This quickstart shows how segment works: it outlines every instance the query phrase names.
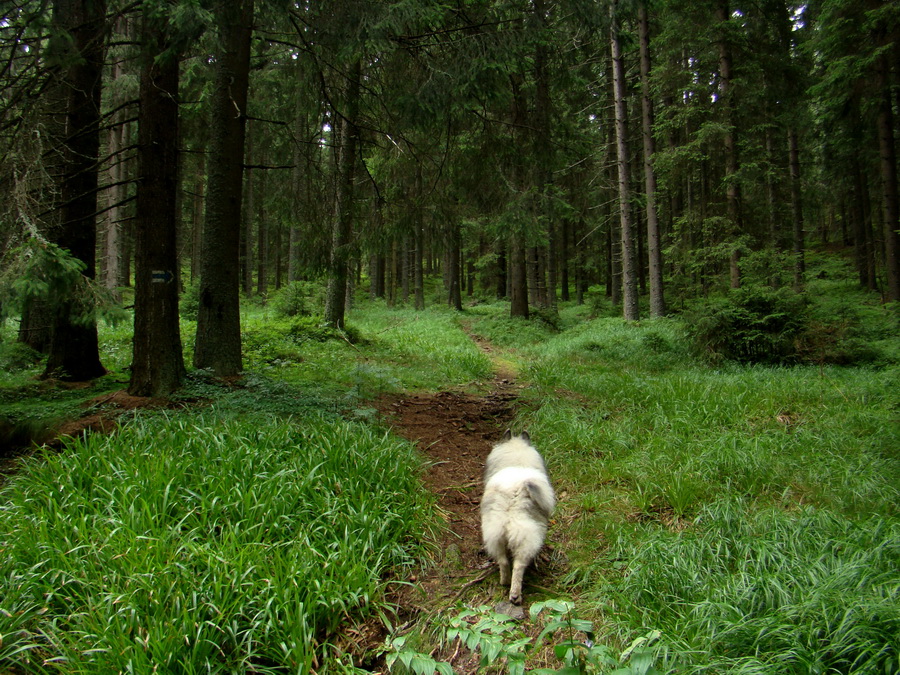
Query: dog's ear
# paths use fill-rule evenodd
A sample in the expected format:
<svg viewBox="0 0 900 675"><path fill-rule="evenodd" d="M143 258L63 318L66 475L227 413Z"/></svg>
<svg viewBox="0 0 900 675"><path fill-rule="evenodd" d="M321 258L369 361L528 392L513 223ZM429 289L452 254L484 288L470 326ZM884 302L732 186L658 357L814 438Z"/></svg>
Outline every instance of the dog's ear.
<svg viewBox="0 0 900 675"><path fill-rule="evenodd" d="M530 436L527 431L522 431L519 437L525 441L530 443L530 440L531 442Z"/></svg>
<svg viewBox="0 0 900 675"><path fill-rule="evenodd" d="M501 440L504 442L507 441L511 440L512 436L512 434L511 429L507 429L504 433Z"/></svg>

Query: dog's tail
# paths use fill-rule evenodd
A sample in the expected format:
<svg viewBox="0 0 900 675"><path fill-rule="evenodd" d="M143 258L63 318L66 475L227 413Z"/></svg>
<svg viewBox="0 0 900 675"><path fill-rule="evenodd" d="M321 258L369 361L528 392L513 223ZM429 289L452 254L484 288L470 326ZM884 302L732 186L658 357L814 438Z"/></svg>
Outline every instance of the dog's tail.
<svg viewBox="0 0 900 675"><path fill-rule="evenodd" d="M524 488L528 495L531 508L530 509L532 517L538 517L545 522L550 519L555 507L555 496L549 485L540 483L532 480L529 480L524 483Z"/></svg>

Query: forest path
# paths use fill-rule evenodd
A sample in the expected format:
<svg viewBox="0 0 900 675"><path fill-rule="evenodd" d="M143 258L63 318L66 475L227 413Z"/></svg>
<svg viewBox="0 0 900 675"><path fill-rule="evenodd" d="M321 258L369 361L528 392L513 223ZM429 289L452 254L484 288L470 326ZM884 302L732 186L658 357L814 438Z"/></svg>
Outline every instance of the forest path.
<svg viewBox="0 0 900 675"><path fill-rule="evenodd" d="M415 443L430 465L422 476L425 487L434 494L440 511L448 526L437 551L439 565L430 571L431 578L419 580L430 598L453 585L448 576L463 579L470 577L488 562L488 558L480 554L481 545L479 504L482 490L482 477L486 458L493 444L498 441L514 417L519 387L508 371L497 370L483 395L450 391L383 398L377 404L378 411L396 434Z"/></svg>
<svg viewBox="0 0 900 675"><path fill-rule="evenodd" d="M451 610L462 597L469 606L494 605L506 599L497 575L490 573L496 567L482 550L479 504L483 487L483 474L486 457L515 417L518 396L523 386L517 382L516 364L485 340L469 333L470 337L491 360L493 367L492 379L481 384L482 395L455 391L383 397L376 402L376 408L394 433L415 443L430 464L422 476L425 487L433 493L446 526L434 543L434 563L422 571L420 576L410 579L416 585L404 588L396 599L399 623L405 628L416 624L425 625L435 613ZM433 656L439 659L450 659L456 673L474 673L478 668L478 655L459 648ZM540 583L540 571L526 573L526 594L530 583ZM384 637L370 634L369 649L380 647ZM545 568L546 554L542 554L539 565Z"/></svg>

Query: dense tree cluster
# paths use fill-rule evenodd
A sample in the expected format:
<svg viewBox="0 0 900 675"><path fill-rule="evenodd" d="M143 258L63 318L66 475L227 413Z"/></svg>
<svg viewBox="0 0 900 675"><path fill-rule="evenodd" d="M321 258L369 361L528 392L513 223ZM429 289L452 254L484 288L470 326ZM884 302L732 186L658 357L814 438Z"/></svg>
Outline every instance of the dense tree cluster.
<svg viewBox="0 0 900 675"><path fill-rule="evenodd" d="M423 306L428 275L440 275L449 304L461 309L465 294L508 297L513 316L528 316L600 285L628 319L639 319L643 294L651 315L662 315L679 300L711 289L755 283L803 287L808 239L852 248L860 282L890 301L899 300L897 141L900 5L882 0L604 0L406 0L303 2L280 0L12 0L0 14L0 240L4 264L4 311L21 317L20 339L49 353L47 373L87 379L103 371L96 348L95 305L103 287L115 299L123 287L134 285L135 335L132 392L157 395L176 388L185 372L178 326L178 291L190 283L199 288L195 365L226 376L241 371L239 300L304 279L327 283L324 320L341 328L352 287L365 277L373 296ZM35 283L12 283L27 272Z"/></svg>

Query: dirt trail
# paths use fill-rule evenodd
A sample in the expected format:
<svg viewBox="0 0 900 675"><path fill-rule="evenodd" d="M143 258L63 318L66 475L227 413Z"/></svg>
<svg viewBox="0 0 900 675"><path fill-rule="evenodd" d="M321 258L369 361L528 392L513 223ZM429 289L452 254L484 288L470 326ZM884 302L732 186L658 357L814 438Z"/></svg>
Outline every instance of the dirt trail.
<svg viewBox="0 0 900 675"><path fill-rule="evenodd" d="M517 383L514 367L488 343L475 336L470 336L490 358L494 366L494 378L484 385L485 393L480 395L455 391L385 397L376 402L376 408L395 433L414 442L431 464L423 476L425 487L434 493L447 526L440 540L435 542L435 564L423 571L421 576L409 580L417 584L404 589L396 600L401 624L411 625L426 618L434 612L450 611L459 599L471 606L485 605L494 606L506 598L495 573L483 578L496 567L482 550L479 505L483 484L482 477L486 456L513 420L521 385ZM436 658L450 659L456 673L474 673L478 668L478 655L458 648L454 653L434 654ZM366 652L377 650L384 640L383 628L369 624L356 638L368 643ZM537 572L533 568L526 574L525 593L534 583L541 584L541 572L547 570L550 560L547 546L539 558Z"/></svg>
<svg viewBox="0 0 900 675"><path fill-rule="evenodd" d="M478 507L482 489L482 476L485 460L493 443L499 439L513 418L517 387L511 379L498 377L491 382L490 390L482 396L446 391L434 394L406 396L381 401L378 408L395 433L416 443L431 465L423 476L426 487L435 494L440 509L446 518L449 529L443 541L439 541L441 560L462 577L472 576L488 559L480 554L480 518ZM418 580L425 586L430 597L446 589L447 573L445 569L434 571L434 578Z"/></svg>

